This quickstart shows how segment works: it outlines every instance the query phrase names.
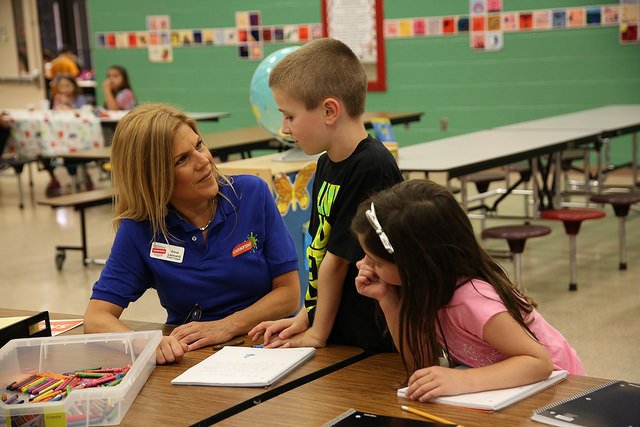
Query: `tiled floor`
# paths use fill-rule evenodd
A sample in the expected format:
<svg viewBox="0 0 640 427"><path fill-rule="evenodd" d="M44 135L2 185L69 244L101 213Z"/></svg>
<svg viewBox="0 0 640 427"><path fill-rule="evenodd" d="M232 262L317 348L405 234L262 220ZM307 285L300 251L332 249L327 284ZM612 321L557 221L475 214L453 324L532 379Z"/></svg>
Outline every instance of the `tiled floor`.
<svg viewBox="0 0 640 427"><path fill-rule="evenodd" d="M633 210L627 220L627 240L629 267L627 271L618 271L618 223L610 207L606 207L607 218L584 223L578 238L578 292L569 292L569 243L561 224L554 222L543 222L554 230L549 236L529 240L523 258L523 280L529 294L538 302L540 313L567 337L583 359L588 373L592 376L640 381L640 244L640 214ZM83 314L93 284L100 274L101 267L96 265L83 267L79 252L69 252L62 271L57 272L54 261L54 246L58 244L76 245L80 240L78 213L70 209L53 209L37 205L34 200L43 196L47 178L44 172L35 172L35 185L32 196L25 182L26 201L24 210L19 210L16 180L10 172L0 172L0 307ZM87 209L89 256L107 257L113 236L110 205ZM164 322L165 313L151 290L124 312L123 318L149 321ZM522 212L522 199L516 195L499 208L502 214ZM506 249L506 242L492 240L484 242L487 248ZM631 182L627 172L610 176L610 181ZM487 225L509 224L517 221L489 219ZM513 268L510 259L500 259L510 274ZM64 183L70 181L61 167L57 171ZM474 219L474 225L479 228L480 222Z"/></svg>

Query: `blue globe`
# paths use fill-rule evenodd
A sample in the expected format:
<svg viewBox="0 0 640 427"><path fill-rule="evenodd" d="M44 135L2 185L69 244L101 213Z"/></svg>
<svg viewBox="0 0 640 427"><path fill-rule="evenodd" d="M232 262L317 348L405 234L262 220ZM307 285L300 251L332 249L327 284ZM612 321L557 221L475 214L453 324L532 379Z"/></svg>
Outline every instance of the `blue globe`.
<svg viewBox="0 0 640 427"><path fill-rule="evenodd" d="M251 80L250 89L250 102L253 113L259 125L261 126L281 141L286 142L285 136L281 133L282 119L282 114L278 109L268 84L270 74L276 64L284 57L293 51L299 48L299 46L292 46L275 51L262 60L254 72Z"/></svg>

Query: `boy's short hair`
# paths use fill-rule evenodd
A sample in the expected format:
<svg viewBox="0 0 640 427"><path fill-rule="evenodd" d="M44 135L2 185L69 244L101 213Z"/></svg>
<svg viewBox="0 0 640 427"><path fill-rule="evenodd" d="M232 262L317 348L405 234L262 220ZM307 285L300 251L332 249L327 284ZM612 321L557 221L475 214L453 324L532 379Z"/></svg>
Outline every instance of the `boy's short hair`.
<svg viewBox="0 0 640 427"><path fill-rule="evenodd" d="M282 90L288 95L303 102L308 111L318 107L322 101L328 97L335 97L345 105L349 116L354 118L364 114L367 86L367 77L362 63L346 44L336 39L324 38L312 41L292 52L279 61L271 72L269 78L269 87Z"/></svg>

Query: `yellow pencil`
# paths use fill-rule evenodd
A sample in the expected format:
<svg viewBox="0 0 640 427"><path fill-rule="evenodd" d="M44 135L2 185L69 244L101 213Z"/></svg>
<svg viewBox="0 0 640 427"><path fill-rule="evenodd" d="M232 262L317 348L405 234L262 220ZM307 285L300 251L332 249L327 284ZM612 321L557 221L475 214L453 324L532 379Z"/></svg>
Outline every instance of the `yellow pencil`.
<svg viewBox="0 0 640 427"><path fill-rule="evenodd" d="M464 427L456 423L434 415L425 412L414 408L402 405L401 408L406 411L423 417L439 423L451 425L456 425L459 427Z"/></svg>

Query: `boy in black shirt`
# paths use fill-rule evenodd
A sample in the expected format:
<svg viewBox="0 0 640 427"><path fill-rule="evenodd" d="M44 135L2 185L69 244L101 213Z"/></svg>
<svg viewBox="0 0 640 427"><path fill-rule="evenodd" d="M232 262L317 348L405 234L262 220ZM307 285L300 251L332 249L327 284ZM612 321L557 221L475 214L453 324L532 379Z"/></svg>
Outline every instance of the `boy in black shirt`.
<svg viewBox="0 0 640 427"><path fill-rule="evenodd" d="M295 346L324 347L328 342L357 346L373 352L393 350L392 342L377 314L375 303L356 293L354 280L358 272L355 263L365 255L350 230L350 223L359 203L369 195L401 181L402 176L392 155L381 143L368 135L363 120L367 87L367 78L361 62L345 43L332 39L318 39L285 56L272 70L269 81L276 103L283 114L283 132L295 140L298 146L307 154L316 154L326 151L319 159L313 186L313 201L309 231L313 240L307 251L309 266L309 284L305 300L305 306L296 317L261 323L248 333L256 339L263 334L265 347Z"/></svg>

